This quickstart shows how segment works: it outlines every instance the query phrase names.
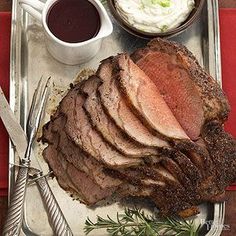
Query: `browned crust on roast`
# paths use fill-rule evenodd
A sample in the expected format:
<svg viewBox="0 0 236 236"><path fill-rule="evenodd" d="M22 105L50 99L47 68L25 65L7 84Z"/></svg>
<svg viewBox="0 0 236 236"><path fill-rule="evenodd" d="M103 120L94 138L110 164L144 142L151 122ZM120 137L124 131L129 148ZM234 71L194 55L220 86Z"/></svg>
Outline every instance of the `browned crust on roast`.
<svg viewBox="0 0 236 236"><path fill-rule="evenodd" d="M158 148L147 147L133 140L122 130L118 127L115 123L107 114L104 110L99 97L97 90L102 81L96 76L92 76L81 86L81 90L86 98L83 108L84 108L86 113L95 129L100 133L107 142L120 152L130 157L135 157L139 158L147 156L155 155L159 154ZM91 88L91 84L96 84L87 92L89 85Z"/></svg>
<svg viewBox="0 0 236 236"><path fill-rule="evenodd" d="M196 85L199 92L204 103L204 115L206 121L218 119L222 123L227 120L230 109L228 101L224 93L220 87L217 83L199 64L197 60L193 54L184 46L176 42L170 41L163 39L157 38L152 40L148 43L146 48L136 50L131 56L135 63L144 56L148 54L152 51L158 51L171 54L176 54L182 61L182 65L187 69L191 76L190 76Z"/></svg>
<svg viewBox="0 0 236 236"><path fill-rule="evenodd" d="M127 105L129 106L132 111L142 122L149 130L154 135L164 140L168 141L176 139L177 141L178 139L183 140L188 139L188 137L170 110L166 103L163 99L162 96L158 97L160 91L156 90L156 99L160 99L161 104L163 100L163 106L159 113L167 114L165 111L169 112L169 119L172 123L172 129L176 131L169 135L168 129L169 125L162 123L162 126L167 126L165 131L161 129L161 125L157 126L155 122L153 123L149 121L152 116L145 117L144 113L142 109L133 103L132 98L132 91L131 91L125 87L130 83L125 84L128 79L125 75L131 74L131 67L135 68L140 71L139 74L143 72L142 77L147 78L145 81L145 84L153 85L153 87L156 87L152 81L145 74L138 66L133 63L128 54L124 53L120 54L113 58L113 75L116 81L116 84L123 96L125 96ZM142 101L137 100L137 104ZM132 79L132 76L128 77ZM138 97L138 92L137 95L136 97ZM177 137L175 137L176 135L177 133ZM164 116L159 116L162 117Z"/></svg>
<svg viewBox="0 0 236 236"><path fill-rule="evenodd" d="M180 142L175 142L175 149L181 152L187 156L191 161L198 169L202 176L203 177L214 174L214 165L208 151L207 151L206 147L203 147L199 145L196 143L189 141L184 141Z"/></svg>
<svg viewBox="0 0 236 236"><path fill-rule="evenodd" d="M178 215L182 218L187 218L191 216L199 214L200 212L199 208L196 206L191 206L190 208L183 210L179 212L178 211Z"/></svg>
<svg viewBox="0 0 236 236"><path fill-rule="evenodd" d="M101 104L103 105L104 110L107 114L116 124L119 127L132 139L139 143L148 147L157 148L167 147L169 146L167 142L156 135L152 134L139 118L138 118L130 108L127 103L127 99L124 97L119 89L116 85L116 79L113 73L112 68L113 64L112 60L115 58L109 58L103 61L100 65L96 74L104 83L98 88L98 93L101 100ZM110 69L108 77L104 73L104 66L106 66ZM112 88L108 90L108 83ZM126 120L127 121L126 116L130 123L127 124ZM113 110L114 106L118 110ZM113 68L114 72L116 70ZM124 117L126 118L124 122ZM126 122L126 125L123 124ZM125 111L125 117L124 115Z"/></svg>
<svg viewBox="0 0 236 236"><path fill-rule="evenodd" d="M231 135L224 131L223 127L218 121L213 121L206 124L203 130L202 135L203 139L212 158L213 162L215 166L216 176L216 180L220 189L222 190L236 179L236 141Z"/></svg>
<svg viewBox="0 0 236 236"><path fill-rule="evenodd" d="M100 165L104 175L117 181L117 185L108 187L97 180L93 172L93 165L81 166L67 156L72 153L60 146L60 131L53 127L53 122L56 122L61 116L65 118L61 125L65 126L68 119L66 109L62 113L61 109L62 103L60 105L56 113L51 117L51 121L44 127L44 133L42 140L49 144L49 148L53 145L57 152L55 156L56 160L61 157L60 161L64 161L64 167L61 167L65 173L65 180L61 174L55 170L55 175L58 179L59 184L65 189L70 191L74 191L82 195L83 202L89 205L95 204L102 199L111 195L115 191L121 198L129 196L146 197L150 198L160 210L161 215L173 215L177 214L183 217L188 217L199 212L196 206L204 201L217 202L224 200L224 188L236 179L236 140L230 135L223 130L222 124L227 118L229 108L228 103L222 91L216 83L200 66L193 55L184 47L176 43L172 43L162 39L155 39L150 42L146 48L136 51L133 55L133 59L137 60L145 54L157 50L177 54L191 75L191 77L201 93L202 98L204 102L205 120L201 133L201 137L196 142L171 140L171 147L165 148L161 148L160 156L143 159L137 166L117 168L109 165L101 160L97 160L86 151L82 144L78 145L68 132L66 133L68 141L72 143L76 149L81 150L81 159L82 165L86 165L84 157L90 158ZM88 178L92 186L96 186L98 196L83 196L80 190L85 193L90 193L90 189L86 190L85 186L80 186L77 177L77 182L73 180L73 175L76 171L80 172L81 176ZM82 85L87 82L83 82L72 87L67 96L70 96L71 91L78 93ZM116 60L112 57L105 60L104 63ZM119 68L115 67L113 73L116 73ZM45 160L49 162L49 156L45 156ZM86 116L91 125L90 119L87 113ZM79 109L83 109L80 102ZM103 141L110 145L103 137ZM95 150L97 148L91 144Z"/></svg>

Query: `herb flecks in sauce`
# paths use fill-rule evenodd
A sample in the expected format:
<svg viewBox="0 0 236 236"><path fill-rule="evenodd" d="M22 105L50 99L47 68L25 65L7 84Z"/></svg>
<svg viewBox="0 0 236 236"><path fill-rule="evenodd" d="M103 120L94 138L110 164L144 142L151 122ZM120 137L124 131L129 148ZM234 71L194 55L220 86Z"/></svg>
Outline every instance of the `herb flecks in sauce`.
<svg viewBox="0 0 236 236"><path fill-rule="evenodd" d="M131 25L135 28L146 32L155 33L165 32L169 30L177 27L186 20L190 13L193 9L195 5L195 0L128 0L130 1L124 0L115 0L116 9L118 13L127 23Z"/></svg>

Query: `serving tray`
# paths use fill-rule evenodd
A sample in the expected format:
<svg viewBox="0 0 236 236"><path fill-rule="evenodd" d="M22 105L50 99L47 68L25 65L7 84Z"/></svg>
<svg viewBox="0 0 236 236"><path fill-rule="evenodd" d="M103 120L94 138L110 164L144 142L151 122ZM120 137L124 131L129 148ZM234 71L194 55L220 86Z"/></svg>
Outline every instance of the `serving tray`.
<svg viewBox="0 0 236 236"><path fill-rule="evenodd" d="M88 70L96 69L100 61L105 58L123 51L132 52L137 48L145 45L147 41L135 37L127 33L114 22L114 31L111 36L105 39L97 56L87 63L79 66L70 66L62 64L52 58L46 49L44 42L44 35L41 27L39 23L21 9L17 3L17 0L13 0L12 17L12 25L10 79L10 104L12 109L23 127L25 126L29 102L39 79L42 76L46 77L51 76L54 82L50 101L45 115L44 122L48 120L49 116L64 92L78 75L83 76L88 74ZM177 36L171 39L182 43L196 56L202 66L221 84L221 68L219 34L218 9L218 1L212 0L207 0L200 17L193 25L184 32ZM48 181L73 231L74 235L84 235L83 230L84 224L87 217L94 221L97 215L104 217L108 214L112 217L116 218L116 212L123 212L126 203L115 203L108 205L104 204L100 207L94 209L90 209L72 198L63 190L59 186L55 178L53 179L49 178ZM48 236L52 234L40 196L35 185L30 185L27 189L22 235L44 235ZM224 203L214 204L207 203L200 206L201 213L194 218L197 224L202 224L201 228L200 235L215 236L220 236L224 222ZM9 196L10 196L15 177L16 168L13 164L18 162L18 158L12 146L10 146L9 167ZM36 144L34 148L34 152L37 157L42 168L47 174L48 170L48 166L44 161L41 154L42 148L40 145ZM89 235L107 235L106 231L94 231Z"/></svg>

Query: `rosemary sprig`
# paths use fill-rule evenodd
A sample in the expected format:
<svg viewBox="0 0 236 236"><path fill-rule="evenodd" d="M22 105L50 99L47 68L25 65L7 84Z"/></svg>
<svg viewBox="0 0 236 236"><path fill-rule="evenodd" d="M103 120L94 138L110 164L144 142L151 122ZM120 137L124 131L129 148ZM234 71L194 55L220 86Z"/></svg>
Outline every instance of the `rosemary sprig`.
<svg viewBox="0 0 236 236"><path fill-rule="evenodd" d="M88 217L85 223L84 231L86 235L87 235L94 230L101 229L106 229L109 235L116 236L149 236L165 235L172 236L198 236L198 234L200 227L196 227L193 221L187 221L183 219L179 219L169 218L158 219L154 216L145 214L143 210L137 208L131 209L126 207L124 213L117 213L116 220L112 219L108 214L107 219L97 216L97 220L94 224Z"/></svg>

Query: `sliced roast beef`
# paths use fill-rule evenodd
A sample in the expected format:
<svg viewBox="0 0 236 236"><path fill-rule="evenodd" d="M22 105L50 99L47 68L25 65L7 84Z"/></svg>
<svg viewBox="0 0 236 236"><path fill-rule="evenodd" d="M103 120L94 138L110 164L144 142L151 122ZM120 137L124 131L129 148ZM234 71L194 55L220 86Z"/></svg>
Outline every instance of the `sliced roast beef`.
<svg viewBox="0 0 236 236"><path fill-rule="evenodd" d="M196 205L206 201L216 202L223 200L225 187L236 179L236 141L223 130L222 123L227 118L229 107L223 93L210 76L206 74L186 48L162 39L152 40L146 48L136 51L132 56L137 65L124 53L112 58L109 58L102 62L96 74L85 82L79 83L71 89L61 102L56 112L51 118L50 122L44 126L43 139L49 145L44 151L44 158L49 164L62 187L79 195L85 204L93 205L101 200L114 194L120 198L131 196L151 199L160 210L161 214L166 215L179 214L184 217L197 213Z"/></svg>
<svg viewBox="0 0 236 236"><path fill-rule="evenodd" d="M60 116L57 118L50 122L44 129L43 134L45 138L44 141L54 145L58 151L60 151L69 163L73 164L76 168L84 172L92 178L100 187L104 189L113 187L118 186L123 182L118 179L115 179L107 175L103 172L104 166L93 158L86 156L80 148L74 144L72 140L69 139L64 131L65 123L61 120L65 117Z"/></svg>
<svg viewBox="0 0 236 236"><path fill-rule="evenodd" d="M136 65L132 61L127 54L120 54L114 59L116 62L115 67L118 71L118 76L119 84L122 90L126 96L130 104L135 110L144 122L152 129L163 137L170 139L188 139L188 137L171 111L164 100L156 86L150 78Z"/></svg>
<svg viewBox="0 0 236 236"><path fill-rule="evenodd" d="M177 43L168 41L163 39L155 39L150 42L146 48L137 50L131 56L134 61L152 80L156 85L168 105L190 138L194 140L199 137L203 123L208 120L212 120L216 119L222 122L226 120L229 112L229 105L227 100L219 86L215 80L203 70L191 52L185 47Z"/></svg>
<svg viewBox="0 0 236 236"><path fill-rule="evenodd" d="M85 100L77 88L74 88L65 96L60 104L60 109L61 113L65 114L66 118L67 118L65 127L65 131L70 138L86 153L89 155L113 168L121 168L125 166L130 166L139 164L143 160L139 159L134 159L126 157L118 152L107 143L103 139L101 135L93 128L82 106Z"/></svg>
<svg viewBox="0 0 236 236"><path fill-rule="evenodd" d="M105 191L107 191L107 188L115 187L121 185L122 181L118 179L115 179L105 174L103 170L105 166L98 162L93 158L87 156L83 154L79 148L70 141L68 140L67 146L63 146L61 145L59 150L63 153L66 159L78 169L80 169L93 178L96 183Z"/></svg>
<svg viewBox="0 0 236 236"><path fill-rule="evenodd" d="M112 176L125 180L133 185L138 187L143 186L144 189L146 189L145 193L146 193L145 197L147 197L153 201L156 205L160 211L160 214L165 215L172 214L176 214L184 210L189 208L193 205L197 204L199 200L196 196L196 194L191 191L186 192L186 188L177 182L165 177L164 175L160 176L161 173L165 173L166 171L162 172L160 168L157 172L152 175L151 173L147 173L147 169L137 168L127 168L129 169L118 170L120 171L112 170L107 170ZM130 192L129 196L136 196L143 197L142 193L134 192ZM147 174L148 174L151 174L148 178ZM171 191L173 190L175 194ZM152 177L157 176L154 178Z"/></svg>
<svg viewBox="0 0 236 236"><path fill-rule="evenodd" d="M146 147L131 139L126 135L104 111L97 93L98 86L100 85L101 81L98 77L92 76L82 85L82 90L87 96L86 100L84 104L84 107L89 116L92 123L108 142L125 155L133 157L141 157L145 156L156 155L159 153L156 148Z"/></svg>
<svg viewBox="0 0 236 236"><path fill-rule="evenodd" d="M105 198L109 196L114 192L116 188L110 188L109 191L105 191L90 178L85 172L81 171L76 168L65 159L61 153L57 152L53 145L49 145L44 151L43 155L45 159L48 163L50 167L53 171L55 176L56 176L59 183L63 188L78 195L80 200L88 205L92 205Z"/></svg>
<svg viewBox="0 0 236 236"><path fill-rule="evenodd" d="M126 132L129 136L138 142L144 145L154 147L165 147L169 146L167 142L156 136L152 134L149 131L135 115L127 105L125 100L126 100L124 96L120 93L116 85L116 80L112 76L113 66L110 59L106 59L108 60L103 61L99 68L97 72L97 76L103 81L102 85L98 89L101 102L109 116L115 121L116 125Z"/></svg>
<svg viewBox="0 0 236 236"><path fill-rule="evenodd" d="M71 180L76 187L80 186L80 190L83 194L84 198L82 199L87 202L85 203L88 205L93 205L102 200L110 196L115 192L116 188L113 188L107 189L104 191L100 186L93 182L93 181L88 175L83 172L78 171L73 165L69 164L68 169L68 175L70 176Z"/></svg>
<svg viewBox="0 0 236 236"><path fill-rule="evenodd" d="M61 163L58 158L58 154L57 150L52 146L54 145L49 145L48 147L44 149L43 154L43 156L46 161L49 165L50 169L52 169L57 179L60 186L64 189L68 191L77 192L78 194L78 191L71 181L68 175L65 170L66 170L67 166L68 163L64 161L64 162Z"/></svg>
<svg viewBox="0 0 236 236"><path fill-rule="evenodd" d="M165 207L167 202L159 199L156 195L162 194L168 192L168 188L174 189L168 184L177 182L172 175L160 167L153 170L143 167L136 169L129 168L116 171L123 180L128 183L120 185L118 190L116 187L104 189L94 182L88 174L78 169L73 165L66 161L67 158L54 148L52 144L44 151L44 156L57 177L59 184L65 189L78 195L80 200L81 201L88 205L93 205L105 198L110 196L114 193L119 194L121 198L129 196L147 197L153 200L156 204L160 211L164 215L168 213L174 214L189 206L185 200L184 208L182 203L178 205L182 207L172 209L171 208L176 200L176 196L172 196L168 201L170 208ZM118 178L118 175L113 173L114 179ZM183 198L179 191L177 196ZM107 169L111 172L116 170L111 170Z"/></svg>

